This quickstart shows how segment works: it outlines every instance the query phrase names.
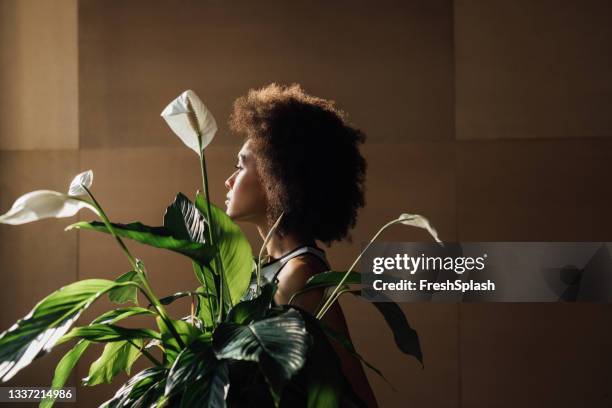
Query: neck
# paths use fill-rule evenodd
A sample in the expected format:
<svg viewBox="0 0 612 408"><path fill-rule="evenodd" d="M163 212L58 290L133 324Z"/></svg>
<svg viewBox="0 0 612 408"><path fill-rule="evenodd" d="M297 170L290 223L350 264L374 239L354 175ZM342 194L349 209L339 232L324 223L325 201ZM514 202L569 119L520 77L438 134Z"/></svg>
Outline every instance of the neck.
<svg viewBox="0 0 612 408"><path fill-rule="evenodd" d="M266 251L272 258L277 259L281 257L294 249L304 245L316 246L315 240L310 237L306 237L296 233L289 233L283 236L279 236L275 231L266 245ZM262 224L257 226L258 232L264 241L270 229L266 226Z"/></svg>

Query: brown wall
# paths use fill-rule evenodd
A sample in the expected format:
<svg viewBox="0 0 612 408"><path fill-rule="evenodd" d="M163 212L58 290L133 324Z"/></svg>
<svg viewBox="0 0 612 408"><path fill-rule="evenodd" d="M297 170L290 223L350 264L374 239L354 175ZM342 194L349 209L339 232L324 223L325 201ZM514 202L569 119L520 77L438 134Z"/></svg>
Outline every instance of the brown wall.
<svg viewBox="0 0 612 408"><path fill-rule="evenodd" d="M0 212L4 212L20 194L39 188L62 189L79 170L94 169L94 192L114 221L160 224L165 207L179 190L191 196L200 184L197 158L175 138L158 115L164 106L186 88L195 90L216 116L221 129L207 152L213 201L221 202L241 139L229 133L226 123L232 100L254 86L296 82L315 95L334 99L370 137L363 150L368 161L367 202L350 243L337 244L326 251L335 269L347 268L362 244L380 225L403 212L426 214L445 241L612 241L612 193L608 177L612 168L612 71L610 9L607 1L439 1L218 1L0 0ZM343 305L357 349L397 387L395 393L372 372L367 372L382 407L541 407L612 406L612 378L607 364L612 357L612 308L607 304L401 304L421 338L426 370L420 370L415 360L397 351L389 332L370 304L343 297ZM129 267L110 238L87 232L62 232L76 218L0 227L1 329L27 313L42 296L73 280L94 277L114 278ZM130 246L147 264L157 294L167 294L196 285L188 262L179 256L138 245ZM66 346L20 373L11 384L49 385L54 365ZM78 407L98 406L119 384L78 390ZM421 230L397 227L384 234L384 240L413 241L429 239ZM243 227L256 250L262 242L250 225ZM101 301L84 318L92 317L107 306ZM86 376L88 365L81 363L74 380ZM173 309L178 315L189 307L183 303ZM78 218L89 220L92 214L82 212Z"/></svg>

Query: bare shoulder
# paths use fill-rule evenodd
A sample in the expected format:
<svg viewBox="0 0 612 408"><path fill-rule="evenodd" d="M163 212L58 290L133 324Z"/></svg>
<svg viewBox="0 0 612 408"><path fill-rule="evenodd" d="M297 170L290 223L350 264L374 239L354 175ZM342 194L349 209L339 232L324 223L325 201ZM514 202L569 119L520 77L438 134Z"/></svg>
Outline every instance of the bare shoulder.
<svg viewBox="0 0 612 408"><path fill-rule="evenodd" d="M314 256L306 254L302 254L290 259L284 269L289 270L293 272L314 274L326 271L327 268L320 259L319 259Z"/></svg>
<svg viewBox="0 0 612 408"><path fill-rule="evenodd" d="M306 255L301 255L290 259L280 272L279 277L279 281L283 281L291 287L296 286L297 291L305 285L309 278L318 273L326 271L328 269L320 261L312 256Z"/></svg>
<svg viewBox="0 0 612 408"><path fill-rule="evenodd" d="M278 281L277 302L283 303L287 303L293 294L304 288L308 279L316 274L327 270L324 264L312 256L306 255L300 255L289 260L278 275ZM314 290L309 292L314 292L309 296L322 297L322 291Z"/></svg>

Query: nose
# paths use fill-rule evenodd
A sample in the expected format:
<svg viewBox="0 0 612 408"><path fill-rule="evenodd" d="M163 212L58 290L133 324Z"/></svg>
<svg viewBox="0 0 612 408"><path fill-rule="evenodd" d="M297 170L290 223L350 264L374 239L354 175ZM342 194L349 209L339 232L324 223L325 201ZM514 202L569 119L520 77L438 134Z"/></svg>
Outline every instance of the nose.
<svg viewBox="0 0 612 408"><path fill-rule="evenodd" d="M236 173L235 172L225 181L225 185L228 190L231 190L233 186Z"/></svg>

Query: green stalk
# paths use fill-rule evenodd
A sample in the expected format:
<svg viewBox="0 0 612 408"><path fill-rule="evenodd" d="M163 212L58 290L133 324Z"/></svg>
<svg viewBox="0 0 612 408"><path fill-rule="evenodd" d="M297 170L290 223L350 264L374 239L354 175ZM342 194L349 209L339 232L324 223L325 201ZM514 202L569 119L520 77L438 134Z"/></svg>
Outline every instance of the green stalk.
<svg viewBox="0 0 612 408"><path fill-rule="evenodd" d="M146 272L142 263L136 260L122 240L116 233L104 211L91 192L86 186L81 185L89 195L97 209L102 220L109 231L113 236L126 255L130 264L139 277L142 282L144 291L148 297L149 301L153 304L161 318L163 319L180 346L185 348L185 345L176 330L163 306L154 294L146 276Z"/></svg>
<svg viewBox="0 0 612 408"><path fill-rule="evenodd" d="M396 219L389 222L382 227L374 236L370 241L366 247L364 248L343 277L329 297L323 305L321 309L316 315L317 320L322 318L333 303L340 295L338 291L350 273L359 261L364 253L369 247L386 228L396 223L401 222L401 219Z"/></svg>
<svg viewBox="0 0 612 408"><path fill-rule="evenodd" d="M256 295L260 295L260 290L261 282L260 284L261 264L261 260L264 249L266 245L270 240L273 233L278 226L284 214L283 210L276 221L267 234L261 247L258 255L258 259L256 267L256 274L257 282L256 291Z"/></svg>
<svg viewBox="0 0 612 408"><path fill-rule="evenodd" d="M210 201L208 187L208 183L206 167L205 156L202 146L202 140L200 132L198 131L198 137L200 153L200 165L201 175L203 182L204 193L206 200L206 209L209 222L209 240L212 246L216 247L215 236L215 232L214 217L212 217L212 211L210 205ZM218 296L219 304L219 312L217 320L219 322L223 321L223 297L226 284L225 275L222 260L218 248L215 254L215 263L216 269L221 276ZM230 303L232 302L230 294Z"/></svg>
<svg viewBox="0 0 612 408"><path fill-rule="evenodd" d="M203 190L204 196L206 200L206 213L208 221L209 221L208 236L209 241L212 246L215 246L214 233L214 223L212 215L212 211L210 207L210 202L209 198L207 174L206 168L205 157L203 150L201 148L201 138L198 132L198 136L200 143L200 149L201 153L200 160L200 166L201 174L203 185ZM219 313L221 313L223 297L223 279L221 279L220 284L219 292L217 295L219 302ZM214 262L218 272L220 273L217 255L219 254L216 250ZM219 315L219 322L221 318Z"/></svg>

